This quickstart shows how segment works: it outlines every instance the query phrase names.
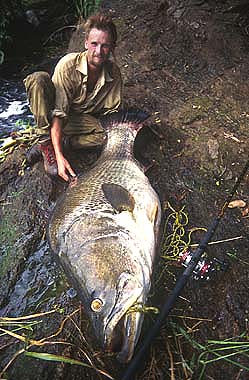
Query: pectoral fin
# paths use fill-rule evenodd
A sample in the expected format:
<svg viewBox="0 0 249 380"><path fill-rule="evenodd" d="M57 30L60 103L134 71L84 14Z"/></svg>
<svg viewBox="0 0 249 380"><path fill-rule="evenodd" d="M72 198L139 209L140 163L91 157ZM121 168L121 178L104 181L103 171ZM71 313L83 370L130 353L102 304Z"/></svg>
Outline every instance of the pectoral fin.
<svg viewBox="0 0 249 380"><path fill-rule="evenodd" d="M153 204L150 210L148 210L147 215L151 223L154 224L157 218L158 212L158 204L154 203L156 204Z"/></svg>
<svg viewBox="0 0 249 380"><path fill-rule="evenodd" d="M126 189L119 185L110 183L108 184L104 184L102 185L102 189L106 199L112 206L117 212L128 211L133 212L135 205L135 201L133 197Z"/></svg>

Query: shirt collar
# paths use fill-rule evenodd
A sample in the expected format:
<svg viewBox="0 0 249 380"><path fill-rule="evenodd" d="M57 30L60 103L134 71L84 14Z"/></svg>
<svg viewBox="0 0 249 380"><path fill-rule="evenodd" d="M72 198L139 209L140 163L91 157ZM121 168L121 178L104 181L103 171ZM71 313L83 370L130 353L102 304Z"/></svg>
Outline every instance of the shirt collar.
<svg viewBox="0 0 249 380"><path fill-rule="evenodd" d="M79 54L76 66L76 70L80 71L84 76L83 81L83 82L87 82L88 71L87 60L87 51L84 52ZM110 82L113 81L113 77L111 76L110 69L110 64L106 63L104 66L100 76L100 81L102 85L106 82Z"/></svg>

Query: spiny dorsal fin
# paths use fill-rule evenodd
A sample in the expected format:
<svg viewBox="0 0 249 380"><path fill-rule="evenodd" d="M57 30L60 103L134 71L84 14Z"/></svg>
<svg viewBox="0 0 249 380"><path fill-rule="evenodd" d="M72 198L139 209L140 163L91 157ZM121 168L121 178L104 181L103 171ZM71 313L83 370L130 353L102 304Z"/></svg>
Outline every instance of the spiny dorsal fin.
<svg viewBox="0 0 249 380"><path fill-rule="evenodd" d="M128 211L133 212L135 205L135 201L133 197L126 189L121 186L116 184L109 183L107 184L103 184L102 187L103 192L107 200L117 212Z"/></svg>
<svg viewBox="0 0 249 380"><path fill-rule="evenodd" d="M120 110L119 111L111 113L111 114L100 117L100 121L103 127L106 127L108 124L113 123L123 123L130 122L135 124L139 124L146 120L150 115L146 112L138 109L132 108L128 109Z"/></svg>

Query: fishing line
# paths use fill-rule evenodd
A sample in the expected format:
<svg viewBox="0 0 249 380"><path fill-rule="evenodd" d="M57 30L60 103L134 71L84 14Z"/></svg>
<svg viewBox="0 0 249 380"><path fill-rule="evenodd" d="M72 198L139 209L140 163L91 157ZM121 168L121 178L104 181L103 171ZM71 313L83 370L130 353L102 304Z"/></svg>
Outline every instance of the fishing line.
<svg viewBox="0 0 249 380"><path fill-rule="evenodd" d="M165 319L169 314L181 292L182 291L197 265L208 244L215 232L219 223L223 216L228 206L244 177L249 167L249 158L236 181L231 191L227 197L220 211L208 228L203 238L194 252L188 265L177 281L173 290L167 299L160 312L154 324L150 329L141 346L129 364L121 380L134 380L134 375L145 358L145 355L152 342L159 332L161 327L163 324Z"/></svg>

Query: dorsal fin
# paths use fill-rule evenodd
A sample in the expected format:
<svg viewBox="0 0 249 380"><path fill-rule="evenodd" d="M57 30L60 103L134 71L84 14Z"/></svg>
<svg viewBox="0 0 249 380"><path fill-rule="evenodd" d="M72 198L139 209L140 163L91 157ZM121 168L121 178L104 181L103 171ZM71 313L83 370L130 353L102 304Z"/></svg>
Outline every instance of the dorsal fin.
<svg viewBox="0 0 249 380"><path fill-rule="evenodd" d="M116 112L112 112L111 114L100 117L100 121L103 127L107 126L111 123L123 123L130 122L134 124L139 124L146 120L150 115L146 112L138 109L132 108L128 109L120 110Z"/></svg>
<svg viewBox="0 0 249 380"><path fill-rule="evenodd" d="M104 184L102 185L102 189L106 199L112 206L117 212L128 211L133 212L135 205L135 201L133 197L126 189L119 185L118 184L108 183L109 184Z"/></svg>

